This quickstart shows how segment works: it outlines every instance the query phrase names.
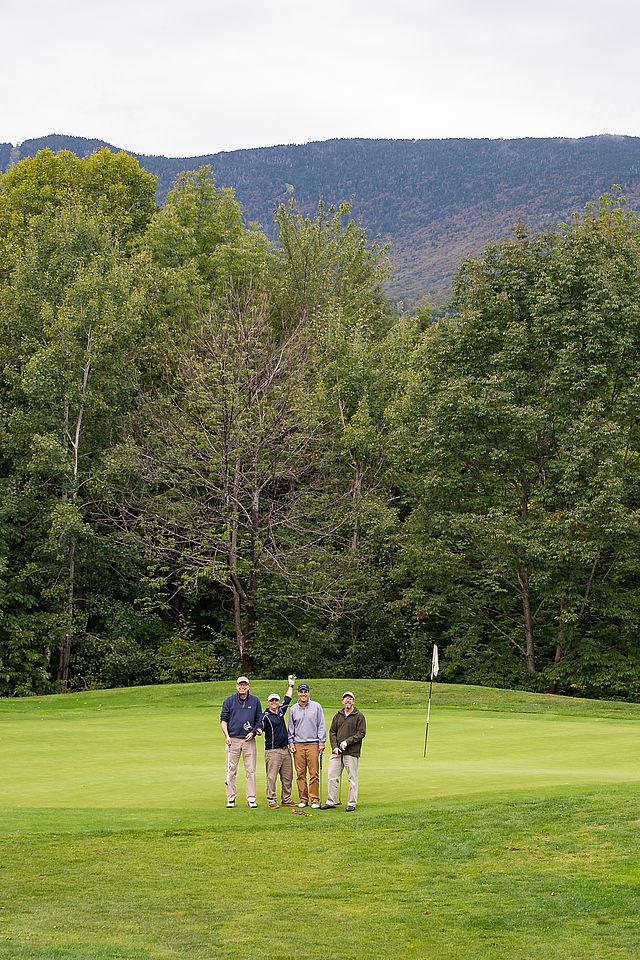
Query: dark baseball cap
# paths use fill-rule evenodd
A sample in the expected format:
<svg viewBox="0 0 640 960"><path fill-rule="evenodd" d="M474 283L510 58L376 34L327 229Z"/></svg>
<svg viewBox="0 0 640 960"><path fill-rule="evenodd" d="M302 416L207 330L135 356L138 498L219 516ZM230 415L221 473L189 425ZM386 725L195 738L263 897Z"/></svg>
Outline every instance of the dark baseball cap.
<svg viewBox="0 0 640 960"><path fill-rule="evenodd" d="M310 688L309 687L306 683L302 683L298 685L298 691L306 691L308 692Z"/></svg>

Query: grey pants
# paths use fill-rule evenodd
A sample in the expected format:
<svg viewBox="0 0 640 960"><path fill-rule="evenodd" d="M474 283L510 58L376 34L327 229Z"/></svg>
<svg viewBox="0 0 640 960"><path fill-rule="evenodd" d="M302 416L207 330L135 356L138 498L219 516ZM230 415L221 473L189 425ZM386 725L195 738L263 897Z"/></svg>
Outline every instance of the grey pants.
<svg viewBox="0 0 640 960"><path fill-rule="evenodd" d="M328 781L327 804L331 806L337 804L340 777L343 769L346 770L349 785L348 792L348 806L356 806L358 795L358 770L359 758L341 754L336 755L332 753L328 766Z"/></svg>
<svg viewBox="0 0 640 960"><path fill-rule="evenodd" d="M278 774L281 780L281 798L283 802L290 802L291 798L293 769L291 755L288 748L274 748L265 751L266 783L266 795L269 803L277 802L276 790Z"/></svg>

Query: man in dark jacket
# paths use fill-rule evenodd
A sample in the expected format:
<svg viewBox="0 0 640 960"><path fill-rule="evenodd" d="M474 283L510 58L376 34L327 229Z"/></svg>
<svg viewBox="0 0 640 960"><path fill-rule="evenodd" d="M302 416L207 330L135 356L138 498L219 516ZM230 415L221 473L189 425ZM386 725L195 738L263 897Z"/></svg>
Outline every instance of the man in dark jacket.
<svg viewBox="0 0 640 960"><path fill-rule="evenodd" d="M286 806L295 806L291 796L292 786L292 759L288 747L288 731L284 718L292 696L292 687L295 677L291 674L288 678L288 689L282 702L277 693L270 694L267 701L268 707L259 721L258 728L264 732L265 742L266 793L269 806L273 809L278 807L276 789L278 775L281 781L281 803Z"/></svg>
<svg viewBox="0 0 640 960"><path fill-rule="evenodd" d="M328 782L327 801L321 809L336 809L339 784L343 768L346 770L349 784L347 812L355 812L358 794L358 768L362 741L366 733L366 723L364 715L355 707L355 697L351 691L346 691L342 698L343 708L335 714L330 727L329 736L332 752L328 766Z"/></svg>
<svg viewBox="0 0 640 960"><path fill-rule="evenodd" d="M262 714L260 699L249 692L250 683L246 676L240 676L236 682L236 694L227 697L224 701L220 716L220 727L225 737L227 756L227 776L226 780L227 798L227 808L235 807L236 791L236 774L241 753L245 767L247 803L250 808L256 808L256 747L254 730Z"/></svg>

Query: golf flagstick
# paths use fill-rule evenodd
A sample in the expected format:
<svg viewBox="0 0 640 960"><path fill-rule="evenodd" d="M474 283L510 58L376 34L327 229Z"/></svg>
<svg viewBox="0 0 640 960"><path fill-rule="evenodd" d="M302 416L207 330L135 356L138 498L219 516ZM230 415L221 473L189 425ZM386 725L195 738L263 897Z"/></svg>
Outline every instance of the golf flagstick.
<svg viewBox="0 0 640 960"><path fill-rule="evenodd" d="M322 805L322 790L323 768L323 754L324 753L320 752L319 757L319 801Z"/></svg>
<svg viewBox="0 0 640 960"><path fill-rule="evenodd" d="M425 758L427 753L427 745L430 716L432 692L433 681L439 671L438 650L437 645L433 644L432 659L429 690L428 707L426 725L423 758Z"/></svg>
<svg viewBox="0 0 640 960"><path fill-rule="evenodd" d="M225 747L226 773L225 771L225 786L229 785L228 784L229 774L229 764L230 754L229 747L227 744Z"/></svg>

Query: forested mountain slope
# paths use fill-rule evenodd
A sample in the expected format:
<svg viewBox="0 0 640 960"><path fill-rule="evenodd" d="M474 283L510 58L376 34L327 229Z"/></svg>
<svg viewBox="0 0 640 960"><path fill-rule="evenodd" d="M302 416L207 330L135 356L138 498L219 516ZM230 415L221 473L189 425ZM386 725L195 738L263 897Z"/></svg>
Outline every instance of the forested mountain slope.
<svg viewBox="0 0 640 960"><path fill-rule="evenodd" d="M523 221L532 231L552 227L618 183L634 207L640 205L640 137L596 136L576 140L559 138L507 140L335 140L299 145L284 145L185 158L137 155L143 167L158 176L160 196L164 196L178 172L211 163L219 185L234 187L248 221L258 221L271 235L274 209L293 189L302 208L312 209L321 195L327 201L352 199L355 216L360 217L371 238L391 242L395 273L388 290L394 299L412 301L426 295L438 303L445 299L454 270L465 255L476 255L489 240L507 235L516 222ZM23 142L13 151L10 144L0 144L0 164L2 168L43 148L68 149L83 157L105 145L104 141L55 135Z"/></svg>

